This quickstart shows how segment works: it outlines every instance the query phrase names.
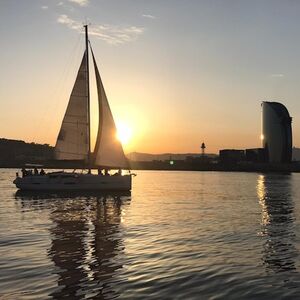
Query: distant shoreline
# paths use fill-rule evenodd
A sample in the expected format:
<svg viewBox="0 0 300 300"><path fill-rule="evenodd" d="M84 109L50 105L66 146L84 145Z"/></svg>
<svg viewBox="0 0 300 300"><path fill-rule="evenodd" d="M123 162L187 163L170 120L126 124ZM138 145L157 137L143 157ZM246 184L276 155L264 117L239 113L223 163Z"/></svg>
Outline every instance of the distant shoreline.
<svg viewBox="0 0 300 300"><path fill-rule="evenodd" d="M231 172L287 172L300 173L300 162L294 162L287 164L274 164L258 162L252 162L243 160L238 162L220 162L218 155L212 154L206 154L204 155L193 153L180 154L168 153L158 155L134 152L128 155L130 165L132 170L149 170L172 171L208 171ZM42 165L44 169L87 169L85 161L58 161L54 159L54 148L46 144L42 145L33 143L26 143L22 141L0 138L0 168L11 168L20 169L24 167L28 164ZM293 148L294 152L299 152L298 156L300 160L300 149ZM97 169L96 165L93 169Z"/></svg>
<svg viewBox="0 0 300 300"><path fill-rule="evenodd" d="M141 170L164 171L201 171L205 172L207 171L230 172L244 172L281 173L300 173L300 163L282 164L256 163L225 164L213 164L187 163L184 161L177 161L172 165L166 161L155 161L151 162L131 162L131 170ZM72 166L69 164L42 162L40 162L38 168L51 169L67 169L71 170L75 169L79 170L88 168L85 166ZM13 163L1 164L0 167L2 169L9 168L20 169L24 167L31 168L35 165L30 166L20 162L15 162ZM97 167L93 167L93 169L97 169Z"/></svg>

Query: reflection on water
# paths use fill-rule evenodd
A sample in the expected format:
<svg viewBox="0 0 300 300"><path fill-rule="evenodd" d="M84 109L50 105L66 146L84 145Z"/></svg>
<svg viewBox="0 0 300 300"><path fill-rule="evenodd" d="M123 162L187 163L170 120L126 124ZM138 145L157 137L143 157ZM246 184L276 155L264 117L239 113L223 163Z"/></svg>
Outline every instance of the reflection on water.
<svg viewBox="0 0 300 300"><path fill-rule="evenodd" d="M11 182L15 175L15 170L0 170L0 299L116 299L128 300L137 299L196 299L300 299L300 262L298 253L300 248L300 174L285 175L248 173L140 171L134 182L133 196L113 195L60 195L15 193L15 188Z"/></svg>
<svg viewBox="0 0 300 300"><path fill-rule="evenodd" d="M294 205L292 197L291 184L291 175L287 174L267 174L258 176L257 188L257 192L262 210L261 224L262 228L260 234L265 238L263 256L263 260L267 271L280 272L295 270L295 260L297 253L295 246L294 219Z"/></svg>
<svg viewBox="0 0 300 300"><path fill-rule="evenodd" d="M118 297L118 293L114 290L114 285L117 281L117 271L122 268L122 254L124 250L124 245L122 237L122 228L121 224L123 208L130 203L130 194L102 195L93 195L87 196L73 195L71 199L68 195L55 195L45 194L41 195L24 193L16 193L16 199L21 201L22 207L25 208L29 206L35 209L51 208L49 217L54 225L50 227L51 239L51 246L48 250L48 256L53 262L55 266L55 272L58 276L57 284L58 288L50 295L55 299L60 299L64 298L73 299L91 298L104 299L110 299Z"/></svg>

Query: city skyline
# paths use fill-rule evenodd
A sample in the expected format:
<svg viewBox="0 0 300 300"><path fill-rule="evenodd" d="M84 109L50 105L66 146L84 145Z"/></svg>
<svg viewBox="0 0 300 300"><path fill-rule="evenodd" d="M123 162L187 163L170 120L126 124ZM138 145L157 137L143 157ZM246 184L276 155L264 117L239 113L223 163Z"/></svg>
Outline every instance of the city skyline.
<svg viewBox="0 0 300 300"><path fill-rule="evenodd" d="M13 1L1 1L1 18L2 54L0 59L2 67L0 97L1 119L0 136L32 142L54 145L84 47L82 26L84 22L90 23L90 39L97 55L101 75L117 126L124 131L123 135L132 135L124 145L126 153L134 151L152 153L175 152L200 152L201 143L205 141L207 153L214 153L223 148L249 148L261 146L261 101L279 101L287 107L293 118L293 146L299 146L298 138L300 110L297 104L299 93L297 89L300 76L300 40L298 36L300 4L294 1L255 1L248 3L237 1L185 1L136 1L130 0L118 1L68 0L62 1L32 0L24 2ZM97 109L95 102L95 85L92 81L92 96L93 137L98 119L93 114Z"/></svg>

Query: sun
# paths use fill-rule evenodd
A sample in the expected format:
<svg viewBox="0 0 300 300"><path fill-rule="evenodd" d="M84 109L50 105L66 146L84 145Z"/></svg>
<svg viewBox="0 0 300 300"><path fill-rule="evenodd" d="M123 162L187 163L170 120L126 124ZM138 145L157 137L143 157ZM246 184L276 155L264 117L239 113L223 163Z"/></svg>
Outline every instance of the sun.
<svg viewBox="0 0 300 300"><path fill-rule="evenodd" d="M123 122L117 122L116 127L117 125L117 139L121 142L123 146L125 146L130 142L132 135L132 130L129 125Z"/></svg>

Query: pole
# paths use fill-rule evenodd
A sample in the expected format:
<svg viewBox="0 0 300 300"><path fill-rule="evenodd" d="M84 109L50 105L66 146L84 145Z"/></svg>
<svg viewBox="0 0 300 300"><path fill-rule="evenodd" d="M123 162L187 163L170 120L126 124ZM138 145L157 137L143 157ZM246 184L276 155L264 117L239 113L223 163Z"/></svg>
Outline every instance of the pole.
<svg viewBox="0 0 300 300"><path fill-rule="evenodd" d="M88 41L88 25L84 25L85 31L85 35L86 53L86 63L87 81L87 102L88 118L87 123L88 121L88 172L91 173L91 141L90 136L91 132L90 127L90 93L89 74L89 60Z"/></svg>

